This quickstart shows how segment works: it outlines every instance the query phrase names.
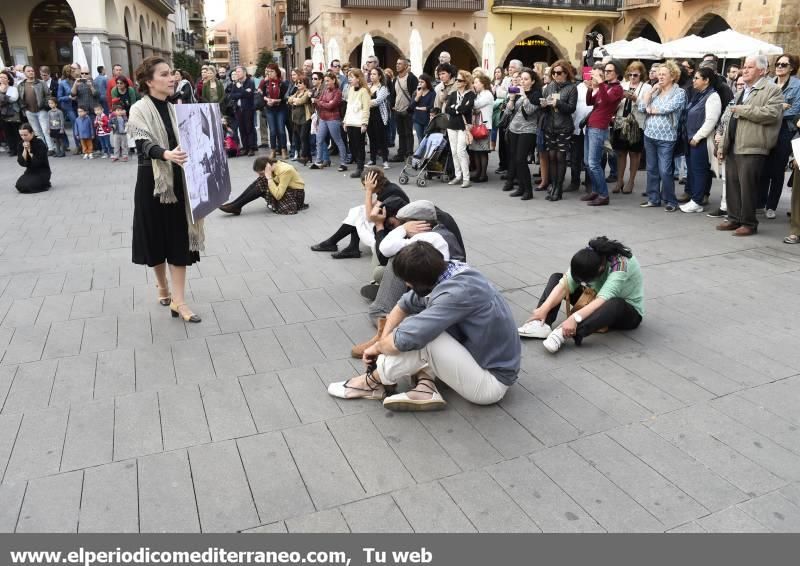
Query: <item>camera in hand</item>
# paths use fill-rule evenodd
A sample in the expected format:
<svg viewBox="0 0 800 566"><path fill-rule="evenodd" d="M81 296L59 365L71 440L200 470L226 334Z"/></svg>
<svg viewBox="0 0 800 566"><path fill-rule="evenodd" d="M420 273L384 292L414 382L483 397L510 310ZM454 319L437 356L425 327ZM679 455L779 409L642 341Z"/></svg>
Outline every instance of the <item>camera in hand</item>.
<svg viewBox="0 0 800 566"><path fill-rule="evenodd" d="M509 94L519 94L520 92L520 87L516 86L509 86L508 91Z"/></svg>

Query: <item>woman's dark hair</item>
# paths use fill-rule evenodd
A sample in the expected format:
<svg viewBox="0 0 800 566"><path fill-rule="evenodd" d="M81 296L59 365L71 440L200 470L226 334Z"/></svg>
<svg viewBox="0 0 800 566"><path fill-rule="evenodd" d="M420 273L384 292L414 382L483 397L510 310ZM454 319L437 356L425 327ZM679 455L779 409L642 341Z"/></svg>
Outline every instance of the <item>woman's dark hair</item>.
<svg viewBox="0 0 800 566"><path fill-rule="evenodd" d="M415 287L425 287L430 289L434 287L437 281L447 267L447 263L441 253L430 243L422 241L416 241L403 249L394 257L392 262L395 275L403 281Z"/></svg>
<svg viewBox="0 0 800 566"><path fill-rule="evenodd" d="M374 71L379 74L378 75L379 79L379 83L382 87L386 85L386 79L385 75L383 71L380 67L377 66L372 69L370 69L369 74L371 75L372 71Z"/></svg>
<svg viewBox="0 0 800 566"><path fill-rule="evenodd" d="M193 80L191 76L187 71L180 69L174 69L172 74L177 73L179 73L182 79L185 80L189 81L190 83L194 81Z"/></svg>
<svg viewBox="0 0 800 566"><path fill-rule="evenodd" d="M787 58L792 70L790 74L800 74L800 57L793 54L785 53L778 57L776 62L783 58Z"/></svg>
<svg viewBox="0 0 800 566"><path fill-rule="evenodd" d="M301 73L298 79L297 83L299 84L303 84L307 89L310 88L310 81L308 77L306 77Z"/></svg>
<svg viewBox="0 0 800 566"><path fill-rule="evenodd" d="M562 59L560 59L551 65L551 76L553 70L557 67L561 67L562 71L566 74L566 82L574 82L574 78L575 71L569 61Z"/></svg>
<svg viewBox="0 0 800 566"><path fill-rule="evenodd" d="M19 126L18 130L24 130L36 137L35 131L34 130L30 123L26 122L24 123L23 123Z"/></svg>
<svg viewBox="0 0 800 566"><path fill-rule="evenodd" d="M437 77L441 72L447 72L450 78L454 78L456 76L458 69L453 65L449 63L442 63L436 67L436 72Z"/></svg>
<svg viewBox="0 0 800 566"><path fill-rule="evenodd" d="M157 66L161 64L165 64L169 66L169 62L161 56L152 56L145 59L136 70L134 75L140 91L145 95L149 95L149 86L147 85L147 81L152 80Z"/></svg>
<svg viewBox="0 0 800 566"><path fill-rule="evenodd" d="M605 63L603 69L606 65L610 64L614 67L616 75L616 80L620 80L625 77L623 77L624 71L624 67L620 61L616 59L613 59Z"/></svg>
<svg viewBox="0 0 800 566"><path fill-rule="evenodd" d="M123 75L119 75L115 80L115 84L119 85L120 83L124 83L125 87L129 86L127 78Z"/></svg>
<svg viewBox="0 0 800 566"><path fill-rule="evenodd" d="M532 68L524 67L519 72L521 78L522 73L526 73L531 76L532 80L531 93L535 89L542 87L542 81L538 74Z"/></svg>
<svg viewBox="0 0 800 566"><path fill-rule="evenodd" d="M335 73L329 71L329 72L325 73L324 77L332 79L334 84L334 87L338 87L339 83L337 75Z"/></svg>
<svg viewBox="0 0 800 566"><path fill-rule="evenodd" d="M431 76L425 73L424 73L419 76L419 82L425 82L428 90L433 90L433 80Z"/></svg>
<svg viewBox="0 0 800 566"><path fill-rule="evenodd" d="M271 63L266 66L266 70L271 70L275 72L276 74L276 79L280 81L282 78L282 74L280 69L277 64L273 63Z"/></svg>
<svg viewBox="0 0 800 566"><path fill-rule="evenodd" d="M712 68L706 67L699 67L695 72L695 74L699 74L703 79L709 81L710 86L716 87L716 82L715 80L716 74Z"/></svg>
<svg viewBox="0 0 800 566"><path fill-rule="evenodd" d="M14 76L7 70L3 70L2 73L7 77L9 82L9 86L13 86L14 84Z"/></svg>
<svg viewBox="0 0 800 566"><path fill-rule="evenodd" d="M255 159L253 163L253 172L260 172L265 170L267 165L275 165L278 160L274 158L266 156L262 156Z"/></svg>
<svg viewBox="0 0 800 566"><path fill-rule="evenodd" d="M384 171L381 167L373 166L367 166L363 171L361 175L361 179L362 185L366 178L370 173L374 173L376 175L377 191L380 193L389 181L385 175Z"/></svg>
<svg viewBox="0 0 800 566"><path fill-rule="evenodd" d="M589 241L588 246L575 254L572 258L570 268L570 273L573 279L578 282L589 282L597 278L600 270L609 257L619 255L623 256L627 258L632 258L632 251L619 242L614 240L610 240L604 236L600 236Z"/></svg>
<svg viewBox="0 0 800 566"><path fill-rule="evenodd" d="M318 78L320 82L322 81L325 75L321 72L317 71L311 73L312 77L314 77Z"/></svg>

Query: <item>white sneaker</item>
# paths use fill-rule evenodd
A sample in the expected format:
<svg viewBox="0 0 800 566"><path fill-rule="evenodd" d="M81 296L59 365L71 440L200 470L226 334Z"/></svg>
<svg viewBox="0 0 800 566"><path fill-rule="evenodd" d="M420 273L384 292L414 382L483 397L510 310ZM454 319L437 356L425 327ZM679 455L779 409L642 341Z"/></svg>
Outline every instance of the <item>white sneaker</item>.
<svg viewBox="0 0 800 566"><path fill-rule="evenodd" d="M543 345L546 350L552 354L555 354L564 345L565 339L563 335L562 329L560 327L555 330L551 332L547 338L543 341Z"/></svg>
<svg viewBox="0 0 800 566"><path fill-rule="evenodd" d="M384 161L383 164L383 169L386 170L390 169L390 165L388 161Z"/></svg>
<svg viewBox="0 0 800 566"><path fill-rule="evenodd" d="M526 323L518 328L518 333L521 337L542 339L546 339L552 331L550 326L539 320L534 320Z"/></svg>
<svg viewBox="0 0 800 566"><path fill-rule="evenodd" d="M89 159L94 159L95 157L94 153L89 153L91 154L88 154Z"/></svg>
<svg viewBox="0 0 800 566"><path fill-rule="evenodd" d="M458 178L453 179L447 183L449 184L447 185L459 185L462 183L462 179L460 177Z"/></svg>
<svg viewBox="0 0 800 566"><path fill-rule="evenodd" d="M102 155L101 153L101 159L107 159L109 157L108 154L103 153Z"/></svg>
<svg viewBox="0 0 800 566"><path fill-rule="evenodd" d="M472 185L471 181L467 180L466 180L461 184L461 188L468 188L472 186Z"/></svg>
<svg viewBox="0 0 800 566"><path fill-rule="evenodd" d="M84 161L86 159L89 159L89 154L84 154L83 157Z"/></svg>
<svg viewBox="0 0 800 566"><path fill-rule="evenodd" d="M366 165L369 166L373 166L377 163L375 161L371 160L369 161L368 161Z"/></svg>
<svg viewBox="0 0 800 566"><path fill-rule="evenodd" d="M702 213L704 210L703 206L696 203L692 199L684 204L679 206L680 210L685 213Z"/></svg>
<svg viewBox="0 0 800 566"><path fill-rule="evenodd" d="M774 210L770 209L766 209L765 213L765 217L768 219L775 219L776 217L776 213Z"/></svg>

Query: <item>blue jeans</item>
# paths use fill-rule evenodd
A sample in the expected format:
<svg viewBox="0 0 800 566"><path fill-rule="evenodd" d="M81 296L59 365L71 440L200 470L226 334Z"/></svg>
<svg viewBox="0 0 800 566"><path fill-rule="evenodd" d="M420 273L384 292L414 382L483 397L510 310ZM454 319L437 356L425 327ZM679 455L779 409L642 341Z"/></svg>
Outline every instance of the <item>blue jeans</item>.
<svg viewBox="0 0 800 566"><path fill-rule="evenodd" d="M674 160L673 156L675 141L667 141L657 140L644 136L644 143L647 156L647 192L649 202L657 205L666 204L677 206L677 199L675 194L674 167Z"/></svg>
<svg viewBox="0 0 800 566"><path fill-rule="evenodd" d="M100 146L101 153L104 153L111 156L111 145L110 134L105 136L97 136L97 139Z"/></svg>
<svg viewBox="0 0 800 566"><path fill-rule="evenodd" d="M347 158L347 151L342 137L341 120L321 120L318 122L317 145L317 163L322 163L320 156L327 155L327 147L328 137L330 136L339 149L339 156L341 164L344 164Z"/></svg>
<svg viewBox="0 0 800 566"><path fill-rule="evenodd" d="M603 197L608 197L608 188L605 179L605 174L601 162L604 144L607 138L609 133L607 128L595 128L587 126L585 135L584 146L585 159L587 166L586 172L590 179L592 191Z"/></svg>
<svg viewBox="0 0 800 566"><path fill-rule="evenodd" d="M416 122L415 121L413 125L417 138L417 145L421 142L424 137L424 132L427 125Z"/></svg>
<svg viewBox="0 0 800 566"><path fill-rule="evenodd" d="M80 148L80 141L74 130L74 126L77 119L77 114L70 104L66 109L63 109L65 120L71 124L73 134L72 138L74 142L74 147ZM65 127L65 133L67 130Z"/></svg>
<svg viewBox="0 0 800 566"><path fill-rule="evenodd" d="M696 204L701 205L705 195L708 178L710 177L710 165L708 153L707 140L701 140L697 146L693 147L687 142L686 164L687 174L686 191L691 197Z"/></svg>
<svg viewBox="0 0 800 566"><path fill-rule="evenodd" d="M287 150L286 124L287 114L285 109L266 109L266 117L269 128L270 146L272 150L276 151Z"/></svg>
<svg viewBox="0 0 800 566"><path fill-rule="evenodd" d="M318 153L319 150L317 142L318 136L316 133L311 136L310 146L313 158L315 163L321 163L326 161L330 161L330 158L328 149L327 144L323 145L321 153L321 157Z"/></svg>

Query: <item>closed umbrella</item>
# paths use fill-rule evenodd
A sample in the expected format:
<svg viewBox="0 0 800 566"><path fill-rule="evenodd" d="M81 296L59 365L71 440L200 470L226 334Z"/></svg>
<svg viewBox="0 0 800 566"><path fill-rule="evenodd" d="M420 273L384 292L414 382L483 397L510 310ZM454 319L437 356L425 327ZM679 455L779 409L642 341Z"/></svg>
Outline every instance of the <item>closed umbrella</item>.
<svg viewBox="0 0 800 566"><path fill-rule="evenodd" d="M91 71L93 79L98 76L97 68L101 66L105 67L104 59L103 58L100 40L97 36L93 36L91 43L92 47L92 64Z"/></svg>
<svg viewBox="0 0 800 566"><path fill-rule="evenodd" d="M417 29L413 29L410 36L410 65L412 73L418 76L423 73L423 48L421 35Z"/></svg>
<svg viewBox="0 0 800 566"><path fill-rule="evenodd" d="M491 77L496 64L495 45L495 41L491 32L487 32L484 37L482 49L482 67Z"/></svg>
<svg viewBox="0 0 800 566"><path fill-rule="evenodd" d="M312 51L312 57L313 69L316 71L323 71L326 69L325 65L325 61L324 48L321 42L315 45Z"/></svg>
<svg viewBox="0 0 800 566"><path fill-rule="evenodd" d="M328 58L329 62L336 60L341 60L340 49L338 42L335 38L331 38L328 42L327 46Z"/></svg>
<svg viewBox="0 0 800 566"><path fill-rule="evenodd" d="M89 67L89 65L84 50L83 45L79 37L75 35L72 42L73 54L73 63L75 63L82 67Z"/></svg>
<svg viewBox="0 0 800 566"><path fill-rule="evenodd" d="M366 33L363 40L362 45L362 49L360 67L362 69L366 67L367 58L375 56L374 47L374 43L372 38L370 34Z"/></svg>

